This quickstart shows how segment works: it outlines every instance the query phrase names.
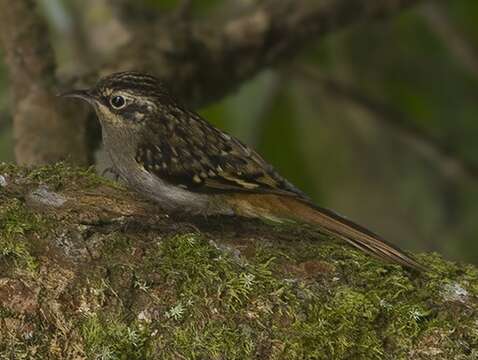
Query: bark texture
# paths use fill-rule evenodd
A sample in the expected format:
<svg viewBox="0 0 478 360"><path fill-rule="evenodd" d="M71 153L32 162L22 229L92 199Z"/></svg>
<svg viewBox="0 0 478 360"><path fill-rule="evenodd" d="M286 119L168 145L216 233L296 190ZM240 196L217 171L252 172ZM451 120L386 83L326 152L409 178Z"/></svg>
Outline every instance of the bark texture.
<svg viewBox="0 0 478 360"><path fill-rule="evenodd" d="M70 104L64 104L59 102L56 96L58 91L55 76L55 62L53 52L50 45L47 27L43 20L36 12L37 8L35 2L30 0L12 1L0 0L0 43L4 52L9 75L14 103L12 107L15 143L15 155L18 162L25 165L49 163L67 159L75 163L86 163L88 153L85 140L85 121L86 111L77 110L73 111Z"/></svg>
<svg viewBox="0 0 478 360"><path fill-rule="evenodd" d="M408 273L399 267L378 262L340 242L324 238L307 230L294 227L279 228L257 222L231 218L193 218L169 215L134 194L83 169L73 169L60 164L31 170L0 164L0 358L97 359L438 359L475 359L478 355L478 272L474 266L447 262L435 254L416 255L431 271L423 274Z"/></svg>

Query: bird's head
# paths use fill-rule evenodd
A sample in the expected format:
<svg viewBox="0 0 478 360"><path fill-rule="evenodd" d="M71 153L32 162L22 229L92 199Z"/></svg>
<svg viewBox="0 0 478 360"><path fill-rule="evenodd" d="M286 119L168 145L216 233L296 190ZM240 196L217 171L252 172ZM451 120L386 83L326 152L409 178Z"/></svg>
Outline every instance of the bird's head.
<svg viewBox="0 0 478 360"><path fill-rule="evenodd" d="M157 118L158 111L161 111L161 107L173 105L174 101L160 80L153 76L136 72L120 72L101 78L94 87L84 90L75 90L63 93L61 96L79 98L86 101L93 106L101 123L104 130L110 128L120 128L124 130L138 130L144 127L148 120L153 118Z"/></svg>

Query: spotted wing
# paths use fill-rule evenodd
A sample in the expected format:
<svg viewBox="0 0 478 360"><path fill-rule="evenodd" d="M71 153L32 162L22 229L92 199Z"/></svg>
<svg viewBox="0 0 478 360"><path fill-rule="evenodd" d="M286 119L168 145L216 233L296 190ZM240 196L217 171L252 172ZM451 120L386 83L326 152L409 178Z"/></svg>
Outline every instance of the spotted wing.
<svg viewBox="0 0 478 360"><path fill-rule="evenodd" d="M191 112L180 112L176 109L174 116L170 114L154 125L156 127L143 137L146 141L139 145L135 159L147 170L165 181L192 191L208 193L215 192L264 192L285 194L306 199L305 195L277 173L261 156L238 140L226 134L209 124L198 115Z"/></svg>

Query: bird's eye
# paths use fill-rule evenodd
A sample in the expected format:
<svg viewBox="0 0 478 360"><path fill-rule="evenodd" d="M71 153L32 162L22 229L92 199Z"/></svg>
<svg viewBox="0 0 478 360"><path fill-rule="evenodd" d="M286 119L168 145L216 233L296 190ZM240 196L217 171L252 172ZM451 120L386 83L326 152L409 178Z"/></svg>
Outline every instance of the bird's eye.
<svg viewBox="0 0 478 360"><path fill-rule="evenodd" d="M119 95L116 95L111 97L110 102L111 106L116 109L120 109L124 107L126 105L126 101L124 97Z"/></svg>

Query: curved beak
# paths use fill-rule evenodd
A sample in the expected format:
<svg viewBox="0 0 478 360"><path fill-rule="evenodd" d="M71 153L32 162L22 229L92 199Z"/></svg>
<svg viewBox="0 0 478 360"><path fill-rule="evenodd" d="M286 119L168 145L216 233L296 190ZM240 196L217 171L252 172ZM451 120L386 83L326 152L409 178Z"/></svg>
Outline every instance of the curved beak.
<svg viewBox="0 0 478 360"><path fill-rule="evenodd" d="M75 98L79 98L89 103L93 103L94 98L90 91L88 90L72 90L74 91L69 91L58 94L58 96L63 97Z"/></svg>

